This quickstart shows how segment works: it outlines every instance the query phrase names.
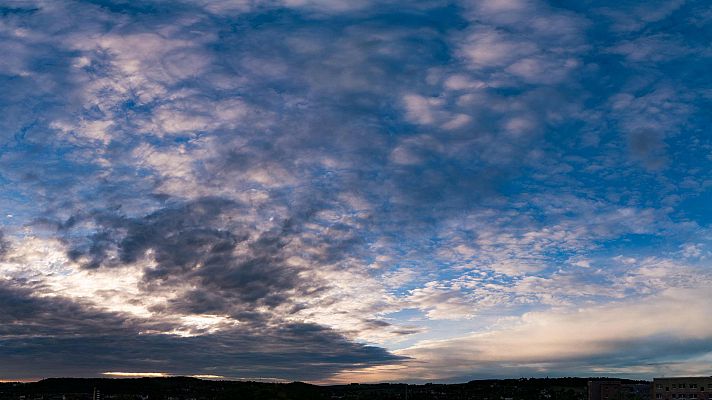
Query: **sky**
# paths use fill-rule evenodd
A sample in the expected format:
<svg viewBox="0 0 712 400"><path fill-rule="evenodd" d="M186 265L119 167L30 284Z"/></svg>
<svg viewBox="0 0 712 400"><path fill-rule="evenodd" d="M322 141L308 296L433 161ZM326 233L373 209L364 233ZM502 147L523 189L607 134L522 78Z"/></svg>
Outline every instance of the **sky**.
<svg viewBox="0 0 712 400"><path fill-rule="evenodd" d="M0 0L0 380L31 380L45 377L188 376L324 383L399 381L414 382L460 382L480 378L558 376L611 376L641 378L682 375L712 375L712 113L712 6L708 1L367 0Z"/></svg>

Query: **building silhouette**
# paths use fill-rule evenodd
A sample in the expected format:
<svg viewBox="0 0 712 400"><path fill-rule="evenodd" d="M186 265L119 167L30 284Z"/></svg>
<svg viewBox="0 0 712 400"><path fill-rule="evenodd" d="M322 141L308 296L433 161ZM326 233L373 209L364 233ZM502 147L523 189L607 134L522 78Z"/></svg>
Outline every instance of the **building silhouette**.
<svg viewBox="0 0 712 400"><path fill-rule="evenodd" d="M598 381L588 381L588 400L623 400L648 399L650 395L650 385L646 383L639 383L623 382L616 380L602 380Z"/></svg>
<svg viewBox="0 0 712 400"><path fill-rule="evenodd" d="M708 400L712 399L712 377L676 377L672 378L654 378L651 390L651 399L656 400L676 400L680 399L687 400Z"/></svg>

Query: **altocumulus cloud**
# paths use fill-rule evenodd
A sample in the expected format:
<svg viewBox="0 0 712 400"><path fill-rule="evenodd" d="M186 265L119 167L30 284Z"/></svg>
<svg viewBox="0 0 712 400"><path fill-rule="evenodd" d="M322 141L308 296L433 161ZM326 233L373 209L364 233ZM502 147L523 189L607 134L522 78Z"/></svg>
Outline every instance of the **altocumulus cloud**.
<svg viewBox="0 0 712 400"><path fill-rule="evenodd" d="M0 249L0 379L17 379L56 375L98 376L107 371L333 381L374 380L460 380L479 376L614 374L645 377L660 373L702 373L711 356L712 324L703 314L709 307L710 212L712 145L706 132L712 83L705 73L711 65L712 8L703 2L554 2L519 0L384 2L328 0L239 1L0 1L0 197L3 212ZM673 329L664 321L671 315L690 317Z"/></svg>

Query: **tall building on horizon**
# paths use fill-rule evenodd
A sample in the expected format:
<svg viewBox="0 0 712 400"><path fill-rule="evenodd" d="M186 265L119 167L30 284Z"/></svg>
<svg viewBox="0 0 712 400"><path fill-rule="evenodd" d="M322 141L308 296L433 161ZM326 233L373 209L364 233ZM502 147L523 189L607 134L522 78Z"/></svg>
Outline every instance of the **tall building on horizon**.
<svg viewBox="0 0 712 400"><path fill-rule="evenodd" d="M646 383L625 383L618 380L598 380L598 381L588 381L588 400L622 400L649 399L650 391L650 385Z"/></svg>
<svg viewBox="0 0 712 400"><path fill-rule="evenodd" d="M651 390L651 400L676 400L680 399L687 400L712 400L712 376L708 377L683 377L661 378L654 378Z"/></svg>

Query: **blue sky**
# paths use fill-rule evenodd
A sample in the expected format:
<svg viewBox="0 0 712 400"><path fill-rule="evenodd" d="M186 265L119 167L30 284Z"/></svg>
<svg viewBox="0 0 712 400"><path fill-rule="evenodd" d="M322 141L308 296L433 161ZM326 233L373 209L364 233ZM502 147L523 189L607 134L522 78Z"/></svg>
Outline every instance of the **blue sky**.
<svg viewBox="0 0 712 400"><path fill-rule="evenodd" d="M0 0L0 380L64 376L191 375L328 382L411 381L460 381L484 377L709 375L712 358L711 283L712 137L709 132L712 95L712 7L704 1L402 1L288 0L18 1Z"/></svg>

